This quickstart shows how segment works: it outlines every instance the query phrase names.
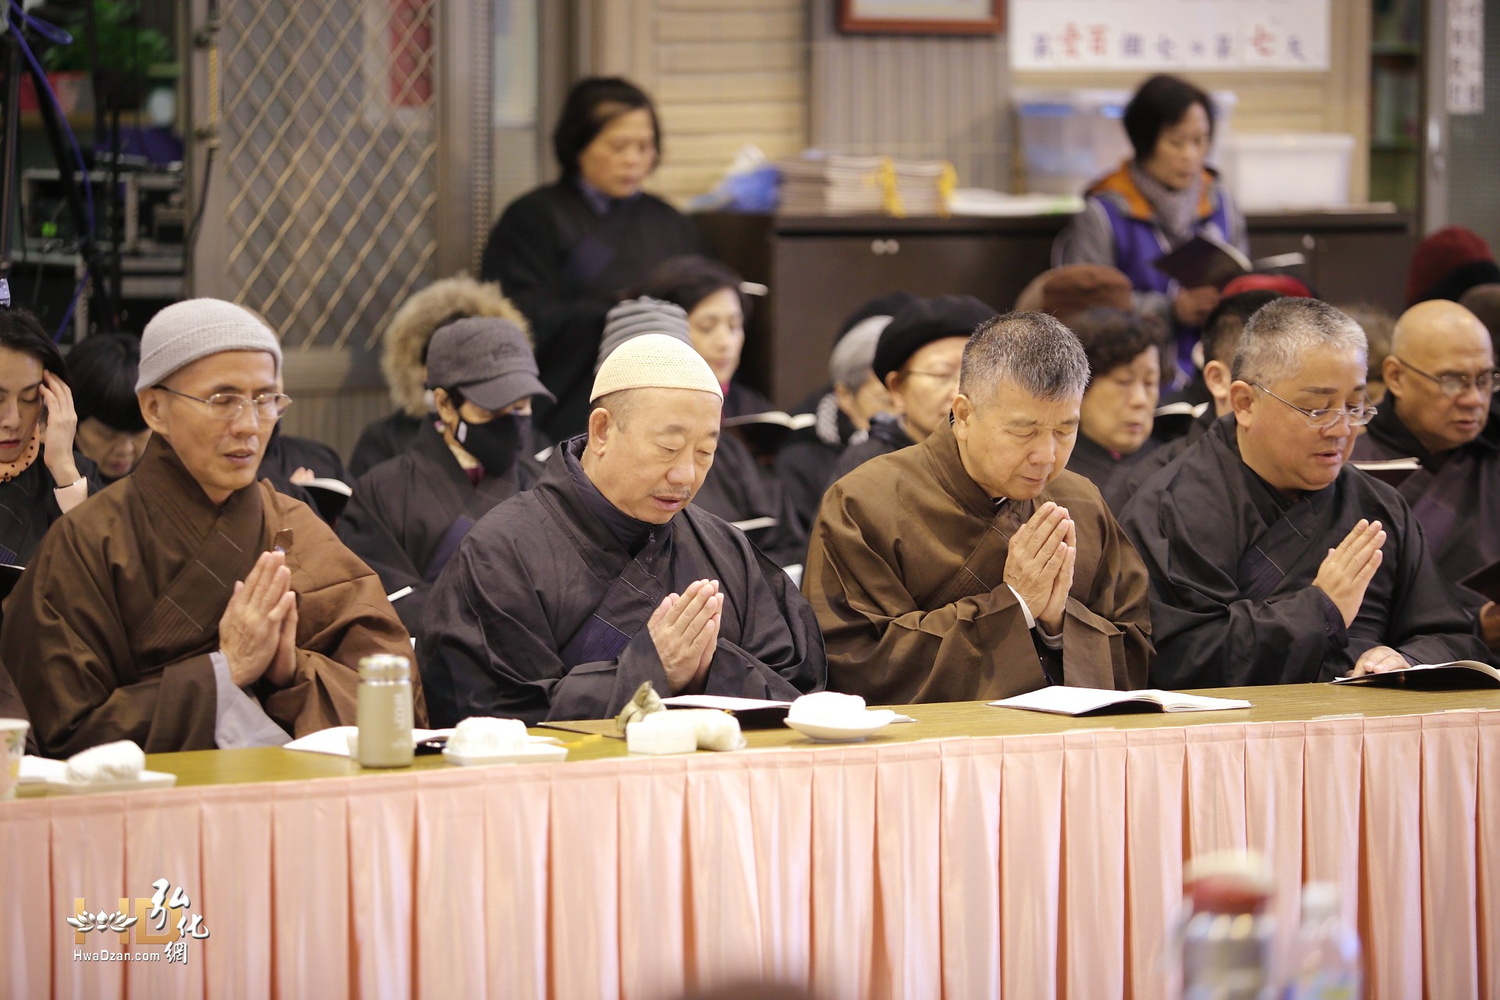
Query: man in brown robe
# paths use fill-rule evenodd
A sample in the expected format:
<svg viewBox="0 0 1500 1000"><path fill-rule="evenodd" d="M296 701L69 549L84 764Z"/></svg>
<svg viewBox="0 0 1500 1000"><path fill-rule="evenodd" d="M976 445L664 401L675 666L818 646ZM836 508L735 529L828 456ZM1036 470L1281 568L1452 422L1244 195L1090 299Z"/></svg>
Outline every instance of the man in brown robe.
<svg viewBox="0 0 1500 1000"><path fill-rule="evenodd" d="M1054 683L1128 690L1143 685L1152 655L1146 571L1091 482L1064 469L1078 431L1080 402L1089 376L1085 356L1076 338L1052 316L1013 312L981 324L965 347L953 419L916 446L872 460L829 488L815 526L803 585L826 638L830 688L886 704L1002 698Z"/></svg>
<svg viewBox="0 0 1500 1000"><path fill-rule="evenodd" d="M129 738L149 752L280 744L315 730L354 722L359 658L379 652L411 656L410 641L374 573L345 548L312 510L255 479L270 430L290 400L280 392L280 351L275 336L245 309L215 300L191 300L163 309L143 333L138 396L153 439L134 474L81 506L49 533L9 598L0 632L0 654L26 704L42 753L59 757L105 742Z"/></svg>

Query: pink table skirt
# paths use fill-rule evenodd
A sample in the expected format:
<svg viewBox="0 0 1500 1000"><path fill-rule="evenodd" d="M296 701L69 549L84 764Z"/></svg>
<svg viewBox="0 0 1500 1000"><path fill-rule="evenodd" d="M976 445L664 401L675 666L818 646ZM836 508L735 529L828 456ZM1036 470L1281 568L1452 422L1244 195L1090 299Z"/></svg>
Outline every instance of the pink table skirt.
<svg viewBox="0 0 1500 1000"><path fill-rule="evenodd" d="M1294 920L1298 888L1308 878L1336 881L1365 941L1372 999L1500 997L1500 711L1468 711L1420 716L1103 731L449 771L34 800L0 806L0 997L183 997L666 998L739 978L774 979L810 987L820 997L1152 998L1160 995L1159 949L1181 890L1183 859L1213 849L1255 847L1275 865L1282 919ZM120 897L146 897L159 877L184 886L211 937L189 943L189 963L75 961L74 898L113 912ZM118 935L91 933L86 948L120 948Z"/></svg>

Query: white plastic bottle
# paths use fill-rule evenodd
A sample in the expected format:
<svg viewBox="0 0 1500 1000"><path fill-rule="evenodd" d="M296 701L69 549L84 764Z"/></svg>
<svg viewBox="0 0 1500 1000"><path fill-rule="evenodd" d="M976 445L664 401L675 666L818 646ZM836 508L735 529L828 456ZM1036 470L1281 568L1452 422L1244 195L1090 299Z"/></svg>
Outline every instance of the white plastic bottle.
<svg viewBox="0 0 1500 1000"><path fill-rule="evenodd" d="M1302 901L1302 922L1293 945L1289 963L1286 1000L1358 1000L1362 995L1362 971L1360 942L1356 931L1341 915L1336 885L1324 882L1311 882L1304 887Z"/></svg>

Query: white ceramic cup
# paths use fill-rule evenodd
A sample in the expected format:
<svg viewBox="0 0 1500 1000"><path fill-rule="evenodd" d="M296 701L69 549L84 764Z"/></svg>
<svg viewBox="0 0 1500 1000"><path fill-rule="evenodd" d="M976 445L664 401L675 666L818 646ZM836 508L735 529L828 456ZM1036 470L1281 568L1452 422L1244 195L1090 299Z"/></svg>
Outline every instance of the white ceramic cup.
<svg viewBox="0 0 1500 1000"><path fill-rule="evenodd" d="M29 724L26 720L16 719L0 718L0 801L16 798L21 762L25 749L25 742Z"/></svg>

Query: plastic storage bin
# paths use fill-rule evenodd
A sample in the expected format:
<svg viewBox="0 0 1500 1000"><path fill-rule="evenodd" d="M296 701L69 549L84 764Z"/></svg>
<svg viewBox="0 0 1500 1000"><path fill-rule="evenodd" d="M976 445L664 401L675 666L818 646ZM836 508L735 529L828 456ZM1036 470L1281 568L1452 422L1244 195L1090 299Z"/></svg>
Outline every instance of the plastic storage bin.
<svg viewBox="0 0 1500 1000"><path fill-rule="evenodd" d="M1089 184L1112 171L1133 152L1121 121L1132 91L1092 89L1048 89L1023 87L1013 90L1021 154L1021 190L1030 192L1081 195ZM1210 150L1209 163L1215 162L1215 150L1223 144L1237 98L1231 91L1210 94L1215 106L1214 150Z"/></svg>
<svg viewBox="0 0 1500 1000"><path fill-rule="evenodd" d="M1355 144L1355 136L1339 133L1238 134L1225 144L1222 165L1227 186L1243 212L1307 209L1349 204L1351 167Z"/></svg>

